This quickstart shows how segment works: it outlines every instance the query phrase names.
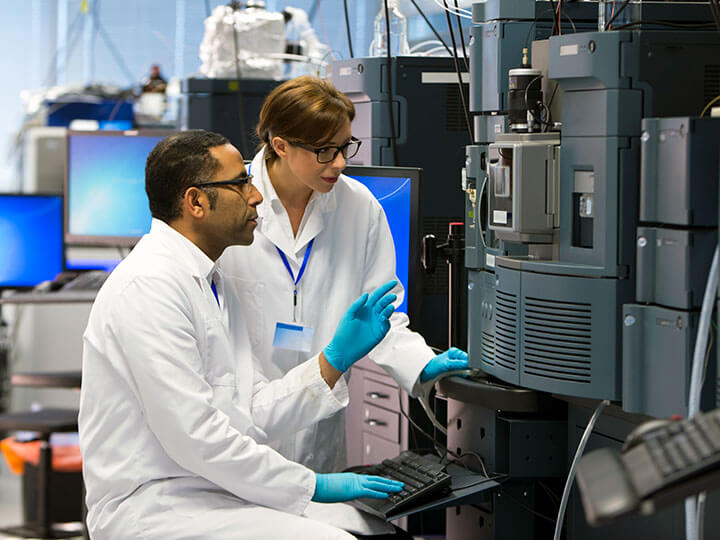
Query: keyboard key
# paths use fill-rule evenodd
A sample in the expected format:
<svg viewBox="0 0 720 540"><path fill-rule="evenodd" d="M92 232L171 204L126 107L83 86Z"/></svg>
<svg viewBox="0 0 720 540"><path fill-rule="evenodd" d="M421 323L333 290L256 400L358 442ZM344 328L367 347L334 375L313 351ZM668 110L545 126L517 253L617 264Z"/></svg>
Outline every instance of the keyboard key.
<svg viewBox="0 0 720 540"><path fill-rule="evenodd" d="M449 488L451 481L450 476L444 472L442 465L422 456L409 452L405 452L394 458L385 460L380 464L367 467L360 471L354 470L362 474L373 474L400 481L405 484L403 490L397 493L391 494L386 499L358 499L349 503L384 519L405 508L412 506Z"/></svg>
<svg viewBox="0 0 720 540"><path fill-rule="evenodd" d="M669 440L665 445L665 449L668 455L673 466L676 470L680 470L689 465L680 453L672 440Z"/></svg>
<svg viewBox="0 0 720 540"><path fill-rule="evenodd" d="M670 475L674 470L674 468L668 459L660 443L657 439L651 439L647 441L647 446L650 454L664 476Z"/></svg>
<svg viewBox="0 0 720 540"><path fill-rule="evenodd" d="M689 422L687 428L687 434L690 439L698 450L703 458L708 458L713 454L713 450L698 429L694 422Z"/></svg>
<svg viewBox="0 0 720 540"><path fill-rule="evenodd" d="M700 457L699 455L689 442L689 441L686 435L682 433L678 433L673 439L675 443L680 450L684 455L685 458L691 463L695 463L699 461Z"/></svg>
<svg viewBox="0 0 720 540"><path fill-rule="evenodd" d="M714 422L712 422L707 418L700 416L695 419L696 424L708 439L716 452L720 450L720 430Z"/></svg>

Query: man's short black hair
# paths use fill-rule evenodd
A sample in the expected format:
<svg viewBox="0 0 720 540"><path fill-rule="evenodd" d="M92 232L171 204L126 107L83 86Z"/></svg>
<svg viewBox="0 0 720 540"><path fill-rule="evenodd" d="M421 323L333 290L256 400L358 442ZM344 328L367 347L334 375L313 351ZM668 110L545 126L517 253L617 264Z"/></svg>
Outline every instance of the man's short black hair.
<svg viewBox="0 0 720 540"><path fill-rule="evenodd" d="M197 183L211 181L221 165L210 153L210 148L229 144L229 140L222 135L204 130L191 130L175 133L161 140L153 149L148 156L145 169L145 185L152 216L165 222L170 222L182 216L181 200L187 188ZM208 191L212 208L217 192L213 189Z"/></svg>

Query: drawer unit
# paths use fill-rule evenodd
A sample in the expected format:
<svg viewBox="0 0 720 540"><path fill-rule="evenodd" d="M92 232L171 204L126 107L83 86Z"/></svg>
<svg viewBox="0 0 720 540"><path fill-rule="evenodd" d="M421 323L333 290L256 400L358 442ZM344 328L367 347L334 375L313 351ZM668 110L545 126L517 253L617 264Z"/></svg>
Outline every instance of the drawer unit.
<svg viewBox="0 0 720 540"><path fill-rule="evenodd" d="M372 377L377 377L375 374L369 373L363 377L363 401L381 407L395 411L400 411L399 398L398 386L391 386L377 381Z"/></svg>
<svg viewBox="0 0 720 540"><path fill-rule="evenodd" d="M400 443L400 421L399 423L400 414L395 412L372 405L373 404L363 403L363 431L371 433L375 435L396 443Z"/></svg>
<svg viewBox="0 0 720 540"><path fill-rule="evenodd" d="M382 462L384 459L396 456L401 452L401 445L391 442L370 433L365 432L362 437L363 453L363 464L373 464Z"/></svg>
<svg viewBox="0 0 720 540"><path fill-rule="evenodd" d="M397 383L378 366L366 358L352 366L349 384L350 402L346 410L347 465L352 466L382 461L383 459L393 457L408 448L408 421L400 413L402 402L402 409L408 411L408 397L404 392L400 392ZM369 462L369 456L374 458Z"/></svg>

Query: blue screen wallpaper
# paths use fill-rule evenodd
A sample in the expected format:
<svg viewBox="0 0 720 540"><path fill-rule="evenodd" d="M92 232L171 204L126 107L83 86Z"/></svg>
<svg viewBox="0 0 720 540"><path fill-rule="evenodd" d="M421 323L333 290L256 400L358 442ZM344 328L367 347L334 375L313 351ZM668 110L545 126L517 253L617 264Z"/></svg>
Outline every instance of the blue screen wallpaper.
<svg viewBox="0 0 720 540"><path fill-rule="evenodd" d="M72 134L68 142L68 233L75 235L95 236L139 237L150 231L151 216L145 191L144 169L147 156L162 136L105 136Z"/></svg>
<svg viewBox="0 0 720 540"><path fill-rule="evenodd" d="M397 311L407 313L407 300L409 265L411 203L411 178L385 177L350 176L365 185L373 194L382 206L387 217L396 250L396 273L407 293Z"/></svg>
<svg viewBox="0 0 720 540"><path fill-rule="evenodd" d="M0 236L3 245L0 254L0 287L30 287L46 280L52 280L63 268L62 198L58 196L28 196L0 195Z"/></svg>

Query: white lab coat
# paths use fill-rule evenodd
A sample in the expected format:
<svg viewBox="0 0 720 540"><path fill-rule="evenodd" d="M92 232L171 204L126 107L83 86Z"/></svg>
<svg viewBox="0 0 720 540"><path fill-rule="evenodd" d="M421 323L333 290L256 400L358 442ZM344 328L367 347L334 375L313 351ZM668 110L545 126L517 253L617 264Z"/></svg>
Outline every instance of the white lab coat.
<svg viewBox="0 0 720 540"><path fill-rule="evenodd" d="M316 356L300 364L281 380L269 383L256 379L237 299L229 291L229 280L220 275L215 278L220 298L219 307L209 284L217 267L194 244L161 221L153 220L152 229L111 275L97 296L84 337L83 378L79 422L84 477L87 489L88 523L93 539L293 538L351 538L346 532L304 517L315 489L315 475L310 469L287 460L264 443L300 426L305 426L334 413L347 404L347 387L341 379L331 391L321 377Z"/></svg>
<svg viewBox="0 0 720 540"><path fill-rule="evenodd" d="M295 238L288 216L273 187L268 174L263 150L255 156L251 168L255 183L265 201L257 208L261 219L252 246L228 248L217 263L225 273L235 278L233 282L248 320L252 351L260 363L257 368L269 379L281 377L303 361L305 354L272 347L276 323L293 321L293 310L296 320L314 328L314 336L310 353L317 354L331 341L339 321L351 303L362 293L371 291L391 279L395 279L395 252L392 238L383 209L367 188L343 174L329 194L313 193ZM338 471L346 467L344 417L342 412L311 427L270 442L271 446L287 457L320 472ZM395 312L391 319L392 328L386 337L368 356L382 367L408 392L415 390L419 374L434 354L420 335L409 330L407 315ZM315 239L304 274L298 285L297 308L293 309L293 283L275 247L283 251L297 277L308 243ZM393 292L398 292L398 305L405 293L399 285Z"/></svg>

